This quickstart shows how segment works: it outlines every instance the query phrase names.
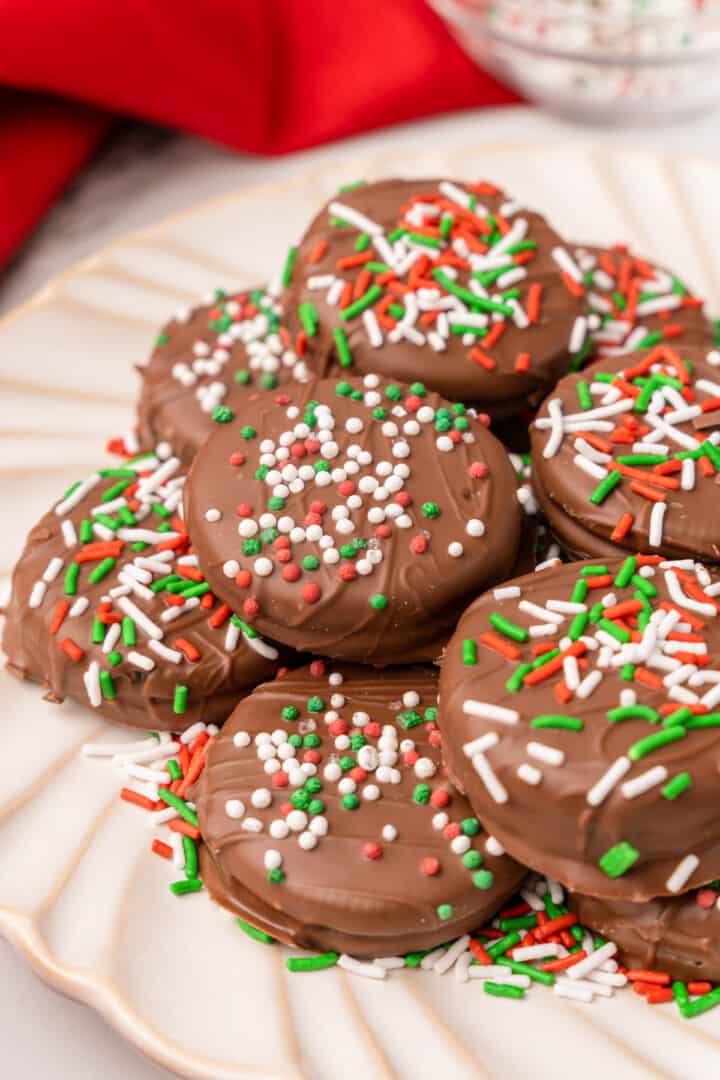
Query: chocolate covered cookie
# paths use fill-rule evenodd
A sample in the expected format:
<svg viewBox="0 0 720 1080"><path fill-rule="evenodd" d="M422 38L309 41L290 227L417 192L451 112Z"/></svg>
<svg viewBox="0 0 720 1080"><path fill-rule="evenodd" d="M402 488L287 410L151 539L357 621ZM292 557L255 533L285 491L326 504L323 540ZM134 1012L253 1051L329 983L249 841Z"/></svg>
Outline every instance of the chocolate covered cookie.
<svg viewBox="0 0 720 1080"><path fill-rule="evenodd" d="M483 595L468 608L447 648L442 671L439 718L450 776L468 797L480 819L512 856L583 894L634 901L679 893L720 876L720 830L717 811L717 783L720 748L720 580L690 561L672 565L655 557L629 556L625 559L567 564L519 578Z"/></svg>
<svg viewBox="0 0 720 1080"><path fill-rule="evenodd" d="M321 381L263 396L219 428L198 453L189 477L187 504L189 525L202 567L213 590L259 631L299 649L383 666L437 656L437 644L447 640L468 597L508 575L520 543L520 513L513 471L503 447L463 405L452 405L417 382L407 389L368 374L363 380Z"/></svg>
<svg viewBox="0 0 720 1080"><path fill-rule="evenodd" d="M655 899L640 903L576 895L570 896L570 906L584 925L612 940L618 945L621 960L628 968L668 972L672 978L692 981L703 980L720 981L720 912L717 907L718 889L705 887L676 897Z"/></svg>
<svg viewBox="0 0 720 1080"><path fill-rule="evenodd" d="M352 665L339 667L318 662L261 687L239 705L211 748L195 798L202 836L201 869L204 882L215 900L263 931L297 947L348 953L360 957L389 955L430 948L483 925L518 887L526 871L505 855L481 827L466 800L451 788L441 764L441 737L436 723L437 676L431 668L407 667L378 672Z"/></svg>
<svg viewBox="0 0 720 1080"><path fill-rule="evenodd" d="M89 705L111 721L141 728L180 731L198 722L221 724L244 692L272 677L289 655L261 638L214 596L197 562L180 512L185 478L178 458L164 445L156 453L140 455L112 468L104 468L72 486L32 530L14 572L2 644L10 672L48 685L48 699L61 702L66 696Z"/></svg>
<svg viewBox="0 0 720 1080"><path fill-rule="evenodd" d="M709 348L713 341L713 329L704 311L704 304L675 274L651 261L636 255L625 246L617 245L609 248L588 246L575 248L573 255L582 273L586 299L587 334L584 350L573 358L572 368L577 370L585 360L619 356L665 343L684 346L698 344Z"/></svg>
<svg viewBox="0 0 720 1080"><path fill-rule="evenodd" d="M584 350L587 327L582 272L562 240L541 215L527 209L490 183L467 184L441 179L391 179L340 190L311 222L296 251L291 249L286 311L290 325L306 334L309 365L322 373L331 361L358 375L373 372L409 383L418 380L450 399L473 402L496 418L520 414L567 370L568 357Z"/></svg>
<svg viewBox="0 0 720 1080"><path fill-rule="evenodd" d="M609 557L621 550L660 552L673 557L697 558L716 564L720 557L720 353L700 348L659 346L642 354L598 361L582 373L565 377L543 405L531 431L534 489L553 532L564 547L574 555Z"/></svg>
<svg viewBox="0 0 720 1080"><path fill-rule="evenodd" d="M163 327L148 363L141 368L142 384L138 408L139 435L144 446L151 447L160 441L169 441L183 461L189 463L197 450L219 422L241 402L253 399L256 394L290 382L307 380L307 368L281 320L282 310L278 297L280 288L258 289L229 293L219 289L203 304L193 309L182 309Z"/></svg>

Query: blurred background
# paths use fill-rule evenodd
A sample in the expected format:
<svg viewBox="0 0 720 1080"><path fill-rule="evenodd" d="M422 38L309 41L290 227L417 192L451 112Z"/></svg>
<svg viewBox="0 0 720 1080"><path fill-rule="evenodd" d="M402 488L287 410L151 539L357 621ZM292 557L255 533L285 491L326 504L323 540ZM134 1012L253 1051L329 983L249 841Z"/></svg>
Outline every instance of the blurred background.
<svg viewBox="0 0 720 1080"><path fill-rule="evenodd" d="M716 0L295 0L204 0L200 4L164 0L0 0L0 315L30 297L53 275L117 237L206 198L280 178L330 157L370 155L391 144L411 154L419 144L452 145L510 142L534 145L580 140L660 150L669 154L720 156L720 2ZM14 1052L7 1074L15 1079L67 1076L155 1080L169 1074L143 1061L91 1012L52 994L0 940L0 983L13 988L0 1009L0 1044Z"/></svg>
<svg viewBox="0 0 720 1080"><path fill-rule="evenodd" d="M0 6L0 313L27 298L55 273L119 235L213 195L279 177L327 155L360 153L381 145L431 138L555 142L565 139L613 140L683 153L720 151L716 106L720 98L720 5L717 0L398 0L382 5L364 0L265 0L205 0L201 5L167 0L4 0Z"/></svg>

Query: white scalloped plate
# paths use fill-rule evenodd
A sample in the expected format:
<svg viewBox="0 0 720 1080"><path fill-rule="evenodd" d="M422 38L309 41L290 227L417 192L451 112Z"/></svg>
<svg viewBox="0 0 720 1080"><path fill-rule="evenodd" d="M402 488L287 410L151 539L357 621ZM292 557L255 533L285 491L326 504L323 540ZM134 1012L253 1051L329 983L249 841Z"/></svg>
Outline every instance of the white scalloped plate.
<svg viewBox="0 0 720 1080"><path fill-rule="evenodd" d="M80 706L49 706L36 688L22 685L3 673L0 677L5 765L0 776L0 933L10 939L49 984L93 1006L144 1053L183 1076L219 1080L244 1077L312 1078L361 1077L525 1077L549 1080L565 1077L680 1078L715 1075L720 1055L720 1018L715 1014L685 1024L671 1007L648 1007L629 991L591 1006L565 1002L538 986L522 1004L487 998L480 985L418 972L395 972L382 984L333 971L303 976L286 973L284 948L253 943L203 894L176 899L167 890L172 868L148 852L151 834L143 814L117 799L118 783L110 766L82 758L78 747L89 738L117 739L117 733ZM384 150L359 163L327 163L285 184L244 191L129 236L50 283L36 298L0 323L1 458L0 463L0 583L7 577L28 528L73 479L97 466L106 436L128 429L137 387L133 364L147 355L156 329L176 309L218 284L244 286L261 281L279 267L288 243L320 201L347 180L398 173L487 176L543 209L571 238L598 243L624 240L672 267L720 309L720 257L709 237L720 234L720 167L708 161L586 148L494 145L434 152L419 148L411 163Z"/></svg>

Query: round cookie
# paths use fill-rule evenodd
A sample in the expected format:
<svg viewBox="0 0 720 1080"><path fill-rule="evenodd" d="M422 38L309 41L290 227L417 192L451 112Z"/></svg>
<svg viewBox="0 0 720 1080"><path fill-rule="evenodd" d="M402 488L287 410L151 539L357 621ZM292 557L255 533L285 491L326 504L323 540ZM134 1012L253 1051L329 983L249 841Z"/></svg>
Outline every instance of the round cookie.
<svg viewBox="0 0 720 1080"><path fill-rule="evenodd" d="M473 402L496 418L520 414L567 370L568 352L579 353L584 345L584 293L582 274L564 243L542 216L521 206L491 183L465 184L439 179L390 179L343 189L318 212L295 251L286 303L289 326L306 331L309 365L321 372L331 359L355 374L374 372L409 383L417 379L449 399Z"/></svg>
<svg viewBox="0 0 720 1080"><path fill-rule="evenodd" d="M582 272L587 304L588 333L584 350L574 358L572 366L576 371L585 360L619 356L665 343L684 346L696 344L711 347L713 340L713 328L703 309L703 301L696 297L676 276L663 267L636 255L622 244L607 248L589 246L577 247L572 254Z"/></svg>
<svg viewBox="0 0 720 1080"><path fill-rule="evenodd" d="M305 363L295 350L288 331L281 323L282 309L278 299L279 289L271 287L231 293L218 289L201 307L181 309L159 334L148 362L139 369L142 379L138 410L139 436L144 446L151 447L160 441L169 441L184 462L190 462L198 449L227 413L262 390L269 390L293 381L306 381L308 377Z"/></svg>
<svg viewBox="0 0 720 1080"><path fill-rule="evenodd" d="M675 558L694 557L713 563L720 562L720 534L717 526L720 504L720 353L697 347L674 349L661 345L632 357L598 361L583 372L564 378L543 405L531 429L534 488L554 535L573 555L610 557L619 550L658 551Z"/></svg>
<svg viewBox="0 0 720 1080"><path fill-rule="evenodd" d="M12 673L47 684L49 700L60 702L66 697L88 704L109 720L145 729L181 731L199 721L222 724L243 692L272 677L289 656L261 638L212 595L194 556L179 510L184 479L179 460L161 445L156 454L143 454L115 468L100 469L71 488L32 530L14 572L2 644Z"/></svg>
<svg viewBox="0 0 720 1080"><path fill-rule="evenodd" d="M441 765L441 737L436 723L437 675L431 668L405 667L379 672L353 665L339 667L316 662L258 690L240 704L212 746L195 797L202 836L201 869L204 883L216 901L272 936L297 947L348 953L359 957L391 955L430 948L484 925L520 884L525 873L481 828L466 800L452 789Z"/></svg>
<svg viewBox="0 0 720 1080"><path fill-rule="evenodd" d="M368 375L364 380L322 381L263 397L220 427L196 456L189 478L188 522L201 562L213 590L261 632L298 649L382 666L427 658L428 647L447 640L468 596L508 575L514 563L520 540L520 513L513 471L504 449L469 410L448 403L419 384L404 388Z"/></svg>
<svg viewBox="0 0 720 1080"><path fill-rule="evenodd" d="M715 889L703 888L677 897L653 899L639 904L627 901L599 899L575 894L569 898L570 909L577 914L582 924L612 940L618 945L622 961L627 968L669 972L673 978L691 981L702 980L720 981L720 911L717 906L718 893Z"/></svg>
<svg viewBox="0 0 720 1080"><path fill-rule="evenodd" d="M717 811L717 780L720 757L720 619L720 581L698 564L665 564L657 557L629 556L624 560L566 564L520 578L483 595L468 608L446 650L442 672L439 716L450 777L468 797L480 819L514 858L584 894L636 901L677 893L720 877L720 828Z"/></svg>

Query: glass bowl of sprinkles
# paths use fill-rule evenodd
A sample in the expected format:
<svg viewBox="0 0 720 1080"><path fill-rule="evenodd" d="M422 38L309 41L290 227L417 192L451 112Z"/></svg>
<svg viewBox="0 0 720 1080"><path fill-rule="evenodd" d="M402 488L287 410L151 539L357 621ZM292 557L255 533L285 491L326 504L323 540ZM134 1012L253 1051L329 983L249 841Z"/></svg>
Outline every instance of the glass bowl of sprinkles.
<svg viewBox="0 0 720 1080"><path fill-rule="evenodd" d="M609 123L635 123L694 112L720 104L720 0L429 0L469 55L532 101L579 120Z"/></svg>

